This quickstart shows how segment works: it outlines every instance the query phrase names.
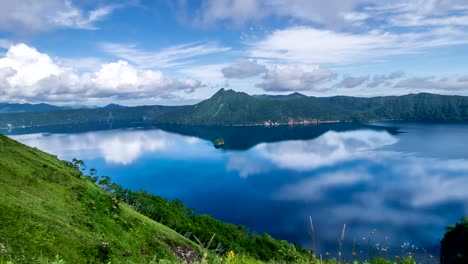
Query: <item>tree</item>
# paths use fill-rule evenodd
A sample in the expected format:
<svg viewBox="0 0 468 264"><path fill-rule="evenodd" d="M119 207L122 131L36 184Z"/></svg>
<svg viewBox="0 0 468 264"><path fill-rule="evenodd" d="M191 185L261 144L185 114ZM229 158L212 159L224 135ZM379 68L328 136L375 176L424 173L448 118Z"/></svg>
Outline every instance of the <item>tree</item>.
<svg viewBox="0 0 468 264"><path fill-rule="evenodd" d="M468 263L468 216L462 219L460 223L456 223L455 225L449 226L446 228L446 232L441 242L441 249L440 260L441 264L451 264L453 263L458 264L458 263L462 264Z"/></svg>

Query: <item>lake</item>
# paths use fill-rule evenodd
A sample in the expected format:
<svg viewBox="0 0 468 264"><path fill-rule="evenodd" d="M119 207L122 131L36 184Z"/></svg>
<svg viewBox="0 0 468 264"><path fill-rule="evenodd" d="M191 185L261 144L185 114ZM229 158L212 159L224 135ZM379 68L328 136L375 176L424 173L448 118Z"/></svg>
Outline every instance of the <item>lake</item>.
<svg viewBox="0 0 468 264"><path fill-rule="evenodd" d="M50 129L3 132L14 139L53 154L64 160L83 159L90 168L96 168L99 175L108 175L117 183L133 190L143 189L169 199L178 198L197 212L209 214L221 220L243 225L256 232L266 232L275 237L285 239L308 247L312 246L309 222L309 215L314 221L316 247L322 255L327 251L336 256L342 228L346 223L345 252L351 252L352 243L356 240L356 252L366 256L369 242L383 254L407 254L438 255L439 243L446 225L452 224L468 213L468 124L435 124L387 122L366 125L348 124L330 124L296 127L180 127L176 126L109 129L98 131ZM216 149L212 141L222 137L226 145Z"/></svg>

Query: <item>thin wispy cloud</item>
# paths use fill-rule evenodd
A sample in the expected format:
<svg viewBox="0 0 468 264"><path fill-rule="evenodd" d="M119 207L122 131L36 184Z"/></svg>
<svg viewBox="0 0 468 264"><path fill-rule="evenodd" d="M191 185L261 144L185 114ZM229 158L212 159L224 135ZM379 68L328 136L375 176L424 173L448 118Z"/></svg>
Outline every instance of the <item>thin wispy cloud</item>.
<svg viewBox="0 0 468 264"><path fill-rule="evenodd" d="M92 30L99 29L95 23L104 19L117 9L126 6L121 4L111 4L92 7L87 9L81 8L71 1L67 0L56 0L36 1L32 0L18 1L0 0L0 30L12 33L16 35L21 35L47 31L58 28L70 28Z"/></svg>
<svg viewBox="0 0 468 264"><path fill-rule="evenodd" d="M221 53L229 51L232 48L220 46L219 44L212 42L193 42L169 47L154 51L148 51L140 49L134 44L102 43L100 44L100 48L105 52L117 57L124 59L144 68L164 68L182 66L192 63L194 58L207 55Z"/></svg>
<svg viewBox="0 0 468 264"><path fill-rule="evenodd" d="M64 27L82 29L95 30L99 28L95 24L96 22L101 20L112 13L112 12L119 7L116 5L110 5L101 7L88 11L81 10L72 5L71 2L65 1L65 9L57 11L56 15L50 18L50 23L55 26L60 27Z"/></svg>
<svg viewBox="0 0 468 264"><path fill-rule="evenodd" d="M430 48L468 44L468 32L463 31L450 28L443 28L426 32L418 32L397 34L383 31L376 30L365 33L345 33L302 26L283 29L274 31L261 40L252 43L248 43L248 53L250 57L259 59L283 62L287 63L318 64L326 63L341 64L347 64L388 57L394 55L413 54L422 52Z"/></svg>

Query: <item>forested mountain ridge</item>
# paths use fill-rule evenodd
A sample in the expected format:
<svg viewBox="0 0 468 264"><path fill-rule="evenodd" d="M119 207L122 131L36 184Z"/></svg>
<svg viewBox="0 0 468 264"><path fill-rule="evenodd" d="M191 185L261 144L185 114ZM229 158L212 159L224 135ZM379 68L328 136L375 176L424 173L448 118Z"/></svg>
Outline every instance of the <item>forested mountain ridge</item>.
<svg viewBox="0 0 468 264"><path fill-rule="evenodd" d="M26 104L12 103L13 104L7 103L0 103L0 114L8 113L27 112L40 112L47 111L60 110L67 109L64 107L56 106L48 104L43 103L37 104L30 104L24 103Z"/></svg>
<svg viewBox="0 0 468 264"><path fill-rule="evenodd" d="M243 92L221 89L210 98L194 105L178 106L146 106L114 108L82 109L67 110L33 113L0 114L0 128L22 127L71 124L126 122L143 122L155 124L212 125L262 125L267 121L280 124L297 123L304 121L364 122L388 120L429 121L468 121L468 97L423 93L398 96L389 96L366 98L344 96L324 97L310 97L295 93L287 96L249 95Z"/></svg>
<svg viewBox="0 0 468 264"><path fill-rule="evenodd" d="M377 120L443 121L468 121L468 97L462 96L449 96L424 93L399 96L392 96L365 98L343 96L325 97L311 97L295 95L277 97L271 96L250 96L245 93L222 89L209 99L192 106L187 106L176 111L170 111L154 119L155 123L210 125L239 125L262 124L266 121L276 122L286 124L292 120L296 121L307 120L338 121L367 122Z"/></svg>

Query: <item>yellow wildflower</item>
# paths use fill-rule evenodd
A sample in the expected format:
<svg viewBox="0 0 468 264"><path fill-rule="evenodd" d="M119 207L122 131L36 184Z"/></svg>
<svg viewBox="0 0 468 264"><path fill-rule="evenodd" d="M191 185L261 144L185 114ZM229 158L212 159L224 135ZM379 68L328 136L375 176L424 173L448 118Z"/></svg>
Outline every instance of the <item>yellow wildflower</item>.
<svg viewBox="0 0 468 264"><path fill-rule="evenodd" d="M234 259L235 258L235 254L234 251L231 250L228 254L228 258L227 256L228 261L230 261Z"/></svg>

